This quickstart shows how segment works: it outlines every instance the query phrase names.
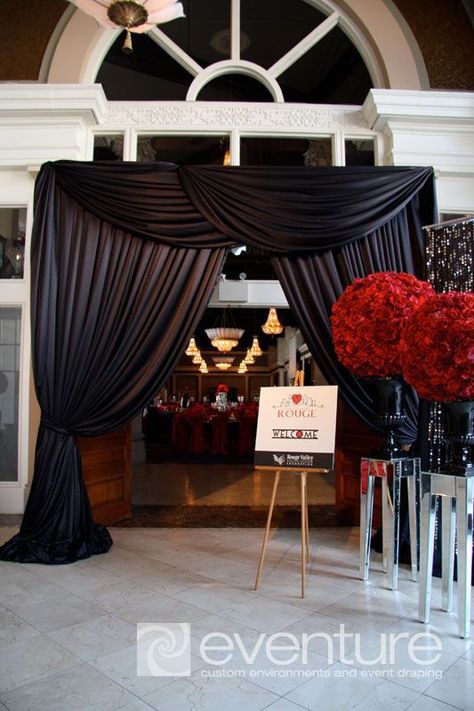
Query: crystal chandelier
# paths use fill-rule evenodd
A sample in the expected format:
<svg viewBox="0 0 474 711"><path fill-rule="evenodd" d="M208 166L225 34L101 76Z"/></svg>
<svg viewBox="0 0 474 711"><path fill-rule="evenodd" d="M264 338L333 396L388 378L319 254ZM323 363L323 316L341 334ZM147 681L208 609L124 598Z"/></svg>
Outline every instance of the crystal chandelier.
<svg viewBox="0 0 474 711"><path fill-rule="evenodd" d="M237 373L238 372L239 374L243 374L247 372L247 366L243 360L239 365Z"/></svg>
<svg viewBox="0 0 474 711"><path fill-rule="evenodd" d="M187 348L184 353L188 356L195 356L199 351L198 346L197 348L196 342L194 337L191 337Z"/></svg>
<svg viewBox="0 0 474 711"><path fill-rule="evenodd" d="M214 361L216 367L221 370L228 370L232 365L235 359L236 358L232 357L221 356L219 357L213 357L213 361Z"/></svg>
<svg viewBox="0 0 474 711"><path fill-rule="evenodd" d="M270 307L266 322L261 327L263 332L268 335L278 335L282 333L284 326L279 322L276 309Z"/></svg>
<svg viewBox="0 0 474 711"><path fill-rule="evenodd" d="M221 352L228 352L237 345L239 340L243 334L244 330L235 328L221 327L216 328L206 329L205 331L211 342L211 344Z"/></svg>
<svg viewBox="0 0 474 711"><path fill-rule="evenodd" d="M199 371L204 374L205 374L209 373L207 364L205 360L202 360L201 365L200 363Z"/></svg>
<svg viewBox="0 0 474 711"><path fill-rule="evenodd" d="M184 16L182 3L175 0L108 0L72 0L70 1L87 14L92 16L101 26L107 29L123 28L126 32L126 38L122 49L126 53L131 53L133 50L130 32L145 33L157 25Z"/></svg>
<svg viewBox="0 0 474 711"><path fill-rule="evenodd" d="M192 360L192 363L197 365L201 364L203 360L199 350L198 350L196 354L194 356Z"/></svg>
<svg viewBox="0 0 474 711"><path fill-rule="evenodd" d="M257 336L254 336L253 339L252 345L249 352L250 352L252 356L256 357L260 357L263 353L263 352L260 347L259 341Z"/></svg>
<svg viewBox="0 0 474 711"><path fill-rule="evenodd" d="M247 353L243 361L247 365L256 363L255 362L255 359L252 354L249 348L247 351Z"/></svg>

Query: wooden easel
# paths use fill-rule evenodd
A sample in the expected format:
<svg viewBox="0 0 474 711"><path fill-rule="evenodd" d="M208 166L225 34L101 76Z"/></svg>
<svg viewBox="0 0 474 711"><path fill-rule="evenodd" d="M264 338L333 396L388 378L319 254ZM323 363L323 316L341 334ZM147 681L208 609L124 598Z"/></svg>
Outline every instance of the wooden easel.
<svg viewBox="0 0 474 711"><path fill-rule="evenodd" d="M274 483L268 512L266 525L258 566L254 590L258 589L261 574L263 567L270 530L273 511L281 473L295 474L300 476L301 508L301 597L304 598L305 592L305 588L306 566L310 561L309 525L308 510L307 487L307 474L313 472L324 473L328 473L329 469L307 469L301 468L281 469L269 466L255 466L255 470L260 470L275 471L275 476Z"/></svg>

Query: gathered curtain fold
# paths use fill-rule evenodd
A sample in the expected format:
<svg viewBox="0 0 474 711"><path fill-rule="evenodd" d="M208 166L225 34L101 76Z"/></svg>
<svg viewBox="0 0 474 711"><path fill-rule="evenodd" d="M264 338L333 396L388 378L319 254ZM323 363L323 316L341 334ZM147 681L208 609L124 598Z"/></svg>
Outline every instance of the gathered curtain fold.
<svg viewBox="0 0 474 711"><path fill-rule="evenodd" d="M0 549L1 559L26 562L65 563L106 551L112 542L107 529L93 523L87 494L82 476L80 455L75 440L75 435L94 436L120 428L142 410L169 375L206 307L225 255L224 248L194 249L168 245L134 236L101 220L85 210L54 184L50 174L46 180L38 182L32 262L32 308L34 381L42 415L37 442L34 476L20 532Z"/></svg>
<svg viewBox="0 0 474 711"><path fill-rule="evenodd" d="M432 168L230 168L207 166L177 168L169 164L57 162L43 165L35 188L35 216L32 245L32 321L34 381L42 415L37 442L34 477L20 532L0 548L0 559L28 562L65 563L107 550L112 543L106 528L94 525L82 476L80 456L74 437L99 435L119 428L138 414L171 373L202 315L222 267L226 248L238 242L268 251L307 344L329 382L340 385L342 395L365 421L371 420L371 400L363 385L339 365L332 349L329 327L330 307L354 277L385 269L421 274L422 256L421 225L436 221ZM412 398L406 437L413 440L416 424L416 403Z"/></svg>

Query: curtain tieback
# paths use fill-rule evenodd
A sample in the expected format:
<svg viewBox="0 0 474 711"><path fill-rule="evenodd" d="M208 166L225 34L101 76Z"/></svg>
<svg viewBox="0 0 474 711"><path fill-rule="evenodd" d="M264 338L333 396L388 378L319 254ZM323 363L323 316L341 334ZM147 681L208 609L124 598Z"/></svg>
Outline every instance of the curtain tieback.
<svg viewBox="0 0 474 711"><path fill-rule="evenodd" d="M66 436L73 436L73 432L65 427L59 425L44 415L41 415L41 419L40 424L44 427L55 432L55 433Z"/></svg>

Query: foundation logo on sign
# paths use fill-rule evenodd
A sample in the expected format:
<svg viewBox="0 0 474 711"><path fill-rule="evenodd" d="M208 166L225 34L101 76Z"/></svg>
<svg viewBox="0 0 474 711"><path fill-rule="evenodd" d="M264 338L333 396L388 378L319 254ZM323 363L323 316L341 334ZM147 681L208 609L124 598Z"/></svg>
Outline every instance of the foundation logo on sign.
<svg viewBox="0 0 474 711"><path fill-rule="evenodd" d="M289 453L280 455L272 454L274 462L280 466L289 466L305 468L309 467L313 467L315 464L315 458L313 455L305 454L292 454Z"/></svg>

